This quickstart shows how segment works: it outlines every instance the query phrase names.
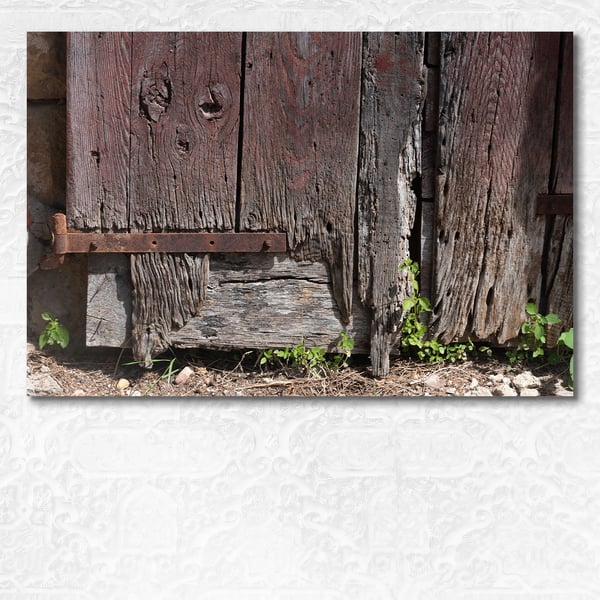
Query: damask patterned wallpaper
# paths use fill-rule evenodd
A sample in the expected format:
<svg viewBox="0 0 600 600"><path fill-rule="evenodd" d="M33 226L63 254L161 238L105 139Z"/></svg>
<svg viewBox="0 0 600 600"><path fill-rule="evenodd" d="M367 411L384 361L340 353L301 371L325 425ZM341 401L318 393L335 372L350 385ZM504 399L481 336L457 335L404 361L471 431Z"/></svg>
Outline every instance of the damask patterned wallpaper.
<svg viewBox="0 0 600 600"><path fill-rule="evenodd" d="M597 399L600 353L594 334L600 330L598 298L600 187L600 13L593 0L550 0L544 4L511 0L410 2L338 0L329 3L292 1L187 2L167 8L158 0L107 2L2 0L0 8L3 33L0 39L0 240L0 600L133 600L592 600L600 597L600 404ZM144 400L30 399L25 394L25 31L103 29L244 29L575 30L577 182L577 396L575 400L488 401L354 400Z"/></svg>

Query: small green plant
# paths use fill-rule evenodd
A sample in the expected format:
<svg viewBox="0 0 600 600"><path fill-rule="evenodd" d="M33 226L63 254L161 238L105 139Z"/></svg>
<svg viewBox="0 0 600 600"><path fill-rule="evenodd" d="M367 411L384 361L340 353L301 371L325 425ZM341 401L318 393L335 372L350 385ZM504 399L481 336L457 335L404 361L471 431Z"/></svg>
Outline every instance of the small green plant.
<svg viewBox="0 0 600 600"><path fill-rule="evenodd" d="M269 365L277 367L291 366L300 369L309 376L316 376L325 375L331 370L337 370L347 366L355 342L343 331L336 347L337 352L328 355L327 351L321 347L307 348L303 342L299 342L296 346L277 349L266 349L260 352L259 362L260 366Z"/></svg>
<svg viewBox="0 0 600 600"><path fill-rule="evenodd" d="M413 292L411 296L405 299L402 306L404 313L404 319L402 327L401 349L409 353L416 353L421 360L424 360L427 354L425 342L425 336L427 331L427 327L423 320L422 315L431 311L430 303L428 298L420 296L418 279L419 271L418 263L407 258L401 263L400 268L407 271Z"/></svg>
<svg viewBox="0 0 600 600"><path fill-rule="evenodd" d="M39 348L42 349L47 345L58 345L64 349L68 346L70 338L69 333L66 327L60 323L58 319L53 317L49 312L45 312L40 315L42 319L47 322L39 337Z"/></svg>
<svg viewBox="0 0 600 600"><path fill-rule="evenodd" d="M511 364L517 361L523 361L529 359L535 359L545 355L546 337L546 326L560 323L560 320L556 314L552 313L545 315L540 314L535 303L530 302L526 304L527 320L521 325L520 334L516 347L507 350L506 354Z"/></svg>
<svg viewBox="0 0 600 600"><path fill-rule="evenodd" d="M554 348L550 349L546 348L546 330L548 325L554 325L560 323L559 317L553 313L545 315L540 314L535 303L528 303L526 307L527 319L522 325L516 347L506 350L506 355L511 364L518 361L535 360L543 357L547 359L548 363L554 365L565 362L569 359L569 374L564 383L572 390L574 385L573 327L561 333Z"/></svg>
<svg viewBox="0 0 600 600"><path fill-rule="evenodd" d="M330 360L330 366L335 370L347 367L355 344L353 339L345 332L342 331L336 347L337 352L333 354Z"/></svg>
<svg viewBox="0 0 600 600"><path fill-rule="evenodd" d="M416 356L419 360L432 363L448 361L453 363L457 361L463 361L467 359L469 354L475 350L475 345L470 339L465 342L458 342L447 344L443 344L436 339L426 339L427 327L424 321L423 315L431 311L431 307L429 299L420 295L420 290L418 281L419 267L417 262L407 258L401 263L400 268L407 271L412 289L412 295L403 301L404 318L401 329L401 337L400 346L402 351L410 355ZM487 347L481 346L478 350L489 355L492 351Z"/></svg>
<svg viewBox="0 0 600 600"><path fill-rule="evenodd" d="M574 384L574 356L573 352L574 348L574 339L573 326L569 330L562 332L557 341L557 345L555 351L560 360L564 354L564 348L567 348L566 353L570 354L569 367L569 376L566 382L569 388L573 390Z"/></svg>

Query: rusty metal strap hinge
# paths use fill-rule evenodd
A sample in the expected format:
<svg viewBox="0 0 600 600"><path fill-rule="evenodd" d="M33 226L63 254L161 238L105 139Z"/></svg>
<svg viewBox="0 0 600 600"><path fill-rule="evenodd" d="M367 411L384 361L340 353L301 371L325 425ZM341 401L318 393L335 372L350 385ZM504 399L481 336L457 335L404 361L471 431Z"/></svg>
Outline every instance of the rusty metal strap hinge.
<svg viewBox="0 0 600 600"><path fill-rule="evenodd" d="M573 194L538 194L537 198L536 215L573 215Z"/></svg>
<svg viewBox="0 0 600 600"><path fill-rule="evenodd" d="M154 253L158 252L169 253L185 252L190 253L245 253L286 252L286 233L193 233L189 232L159 233L79 233L67 232L65 214L53 214L53 252L57 255L76 253Z"/></svg>

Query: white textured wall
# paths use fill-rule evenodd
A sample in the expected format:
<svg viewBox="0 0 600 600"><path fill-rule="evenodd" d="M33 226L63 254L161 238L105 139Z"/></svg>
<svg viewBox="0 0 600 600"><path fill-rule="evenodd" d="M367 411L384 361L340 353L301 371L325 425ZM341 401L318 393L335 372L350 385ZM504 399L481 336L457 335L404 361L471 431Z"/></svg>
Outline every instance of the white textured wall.
<svg viewBox="0 0 600 600"><path fill-rule="evenodd" d="M3 0L0 5L0 290L0 600L90 599L331 600L575 600L600 598L600 406L597 400L600 360L598 295L600 184L600 10L595 0L401 2L378 0L318 2L249 0L184 2L165 10L163 1ZM332 401L227 401L31 400L24 393L25 299L25 31L103 29L251 29L570 30L576 31L577 181L577 331L579 392L577 401Z"/></svg>

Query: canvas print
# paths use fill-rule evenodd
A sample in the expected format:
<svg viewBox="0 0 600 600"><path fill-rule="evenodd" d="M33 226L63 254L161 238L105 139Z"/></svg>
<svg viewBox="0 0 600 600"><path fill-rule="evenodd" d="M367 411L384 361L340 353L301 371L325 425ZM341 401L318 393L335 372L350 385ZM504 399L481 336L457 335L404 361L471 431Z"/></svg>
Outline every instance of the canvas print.
<svg viewBox="0 0 600 600"><path fill-rule="evenodd" d="M31 395L102 396L552 396L573 394L573 35L567 32L164 32L48 32L28 35L28 388Z"/></svg>

